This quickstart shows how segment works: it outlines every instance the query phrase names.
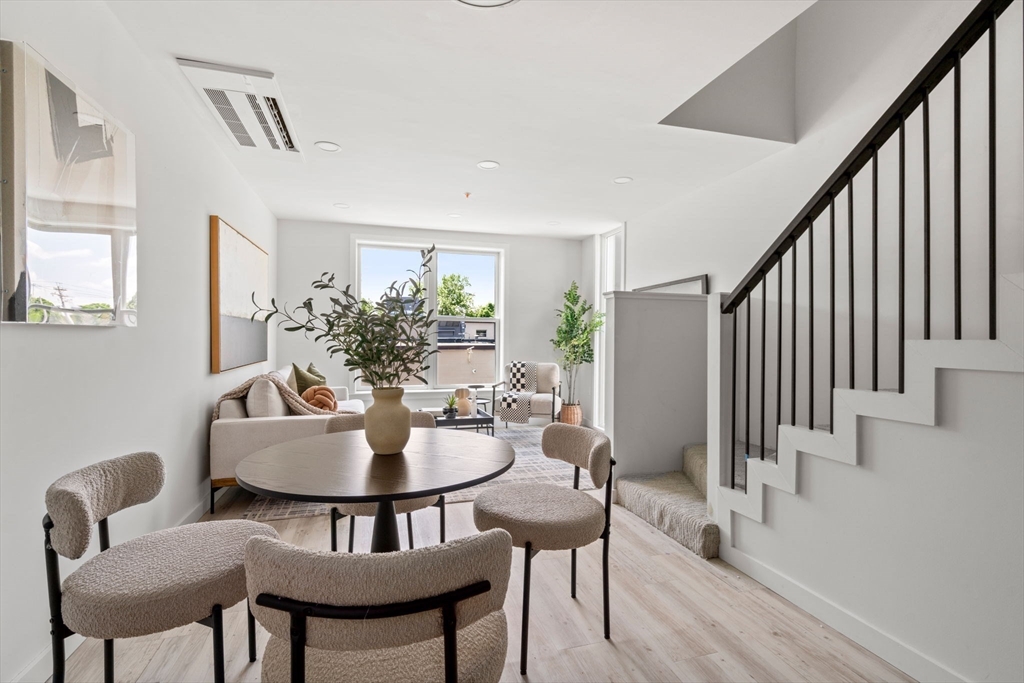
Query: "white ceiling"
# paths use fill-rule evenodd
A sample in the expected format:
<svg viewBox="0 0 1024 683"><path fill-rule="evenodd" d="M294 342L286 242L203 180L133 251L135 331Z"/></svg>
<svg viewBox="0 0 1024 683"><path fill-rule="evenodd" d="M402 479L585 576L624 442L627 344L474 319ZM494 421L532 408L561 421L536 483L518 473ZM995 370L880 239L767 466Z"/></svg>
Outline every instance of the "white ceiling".
<svg viewBox="0 0 1024 683"><path fill-rule="evenodd" d="M109 2L114 14L176 84L180 93L274 214L287 218L521 234L580 236L603 232L783 149L786 143L662 125L659 121L812 4L812 0L695 1L691 0L524 0L503 9L475 9L450 0L349 0L342 2L185 2L177 1ZM299 164L236 149L215 122L175 63L176 56L268 70L276 74L304 160ZM312 147L316 140L334 140L343 150L332 155ZM483 171L475 163L484 159L500 161L500 169ZM616 185L613 178L630 175L633 183Z"/></svg>

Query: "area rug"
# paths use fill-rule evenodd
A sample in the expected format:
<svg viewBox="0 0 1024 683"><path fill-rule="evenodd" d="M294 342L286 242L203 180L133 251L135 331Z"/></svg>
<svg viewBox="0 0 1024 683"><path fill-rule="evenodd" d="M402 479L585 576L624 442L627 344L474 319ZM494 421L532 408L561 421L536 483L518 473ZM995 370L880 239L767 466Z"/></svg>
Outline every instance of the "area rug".
<svg viewBox="0 0 1024 683"><path fill-rule="evenodd" d="M566 462L545 457L540 446L542 426L521 426L515 425L506 429L495 428L495 437L504 440L516 450L516 460L511 469L497 478L470 488L451 492L445 494L446 503L473 501L480 491L499 484L534 482L552 484L569 488L573 487L574 467ZM243 519L265 522L329 514L331 506L327 504L289 501L256 496L242 515ZM581 472L580 490L589 490L594 488L586 472Z"/></svg>

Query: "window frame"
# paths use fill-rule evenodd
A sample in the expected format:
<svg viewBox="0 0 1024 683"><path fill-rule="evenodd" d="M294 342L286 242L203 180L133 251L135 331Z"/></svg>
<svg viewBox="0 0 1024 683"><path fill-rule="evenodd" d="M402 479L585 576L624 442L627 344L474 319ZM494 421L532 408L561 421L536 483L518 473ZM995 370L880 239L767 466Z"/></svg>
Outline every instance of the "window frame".
<svg viewBox="0 0 1024 683"><path fill-rule="evenodd" d="M495 381L500 383L504 361L504 328L503 324L504 302L505 247L498 245L468 245L450 246L444 243L403 240L391 240L365 236L352 236L353 286L357 298L362 298L362 248L422 251L429 248L433 243L435 247L434 257L426 281L428 309L438 311L437 291L441 253L474 255L483 254L494 256L494 293L495 317L474 318L434 315L437 321L469 321L493 322L495 326ZM437 363L433 361L425 374L428 384L404 385L406 393L447 392L464 385L439 383L437 373ZM354 393L369 392L372 388L353 378L352 387ZM436 327L432 333L432 350L438 350Z"/></svg>

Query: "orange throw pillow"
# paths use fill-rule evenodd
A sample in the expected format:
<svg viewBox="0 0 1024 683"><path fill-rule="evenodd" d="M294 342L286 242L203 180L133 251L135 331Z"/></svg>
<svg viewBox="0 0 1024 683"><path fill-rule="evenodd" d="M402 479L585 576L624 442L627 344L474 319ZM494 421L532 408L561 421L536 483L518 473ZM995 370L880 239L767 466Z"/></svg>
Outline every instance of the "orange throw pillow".
<svg viewBox="0 0 1024 683"><path fill-rule="evenodd" d="M303 401L317 408L329 411L336 411L337 407L337 403L335 395L331 388L324 386L312 386L302 393L301 397Z"/></svg>

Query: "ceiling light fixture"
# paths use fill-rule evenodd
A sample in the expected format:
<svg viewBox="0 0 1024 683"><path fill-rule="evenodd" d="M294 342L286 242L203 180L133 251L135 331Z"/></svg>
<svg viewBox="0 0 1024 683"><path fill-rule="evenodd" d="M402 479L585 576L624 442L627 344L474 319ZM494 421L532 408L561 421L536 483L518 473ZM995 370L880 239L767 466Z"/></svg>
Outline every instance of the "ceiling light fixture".
<svg viewBox="0 0 1024 683"><path fill-rule="evenodd" d="M460 218L462 217L461 214L455 213L450 213L449 212L448 217L455 218Z"/></svg>
<svg viewBox="0 0 1024 683"><path fill-rule="evenodd" d="M482 169L489 170L497 168L501 165L498 162L490 160L486 160L478 162L477 166Z"/></svg>
<svg viewBox="0 0 1024 683"><path fill-rule="evenodd" d="M456 0L458 3L478 8L492 8L505 7L519 1L517 0Z"/></svg>
<svg viewBox="0 0 1024 683"><path fill-rule="evenodd" d="M633 181L633 178L629 177L619 177L615 178L613 182L617 184L626 184Z"/></svg>
<svg viewBox="0 0 1024 683"><path fill-rule="evenodd" d="M340 151L341 149L340 145L329 141L318 141L313 144L321 150L327 152L331 152L331 153Z"/></svg>
<svg viewBox="0 0 1024 683"><path fill-rule="evenodd" d="M347 209L351 207L347 204L343 203L336 203L332 205L336 208L343 209Z"/></svg>

